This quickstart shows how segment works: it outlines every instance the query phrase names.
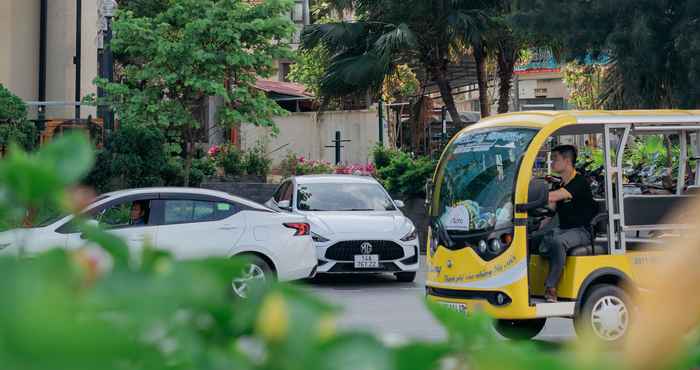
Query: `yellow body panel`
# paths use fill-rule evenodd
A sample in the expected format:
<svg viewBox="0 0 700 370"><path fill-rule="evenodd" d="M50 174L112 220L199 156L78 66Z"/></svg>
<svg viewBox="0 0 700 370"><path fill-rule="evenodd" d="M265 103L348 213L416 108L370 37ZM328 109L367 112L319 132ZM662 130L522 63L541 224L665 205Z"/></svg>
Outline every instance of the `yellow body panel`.
<svg viewBox="0 0 700 370"><path fill-rule="evenodd" d="M431 256L430 245L431 236L429 230L427 252L428 273L426 287L475 292L485 291L506 293L513 301L509 304L501 306L492 305L486 300L456 299L428 295L428 300L466 304L467 311L482 310L498 319L526 319L536 317L536 307L530 304L530 296L541 296L548 267L546 260L539 256L531 256L528 262L526 226L514 226L513 241L506 251L492 261L484 261L470 247L452 251L440 246ZM603 117L611 120L628 119L632 121L641 117L651 117L657 122L690 115L700 115L700 111L660 110L638 110L634 111L562 111L529 112L505 114L485 119L461 132L509 127L527 127L540 129L523 155L516 182L514 196L516 204L526 203L528 186L535 160L539 149L552 134L564 127L577 124L582 120ZM647 269L657 261L662 254L659 250L610 255L568 257L558 289L559 296L563 299L577 300L582 287L588 278L604 269L613 270L627 278L636 288L645 288L644 280L650 278ZM526 219L528 214L515 212L515 219ZM440 184L442 180L437 171L433 179L434 184ZM440 189L436 188L433 195L433 204L440 196ZM443 152L440 162L445 160Z"/></svg>

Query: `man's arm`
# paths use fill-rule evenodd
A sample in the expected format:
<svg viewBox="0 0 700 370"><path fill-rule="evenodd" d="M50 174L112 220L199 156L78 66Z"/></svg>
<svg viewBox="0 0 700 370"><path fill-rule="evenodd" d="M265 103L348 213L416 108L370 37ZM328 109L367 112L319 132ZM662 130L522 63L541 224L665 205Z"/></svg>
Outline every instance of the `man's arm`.
<svg viewBox="0 0 700 370"><path fill-rule="evenodd" d="M559 190L549 192L549 200L548 198L549 203L556 203L560 201L565 200L572 199L573 197L569 191L568 191L564 188L557 189Z"/></svg>

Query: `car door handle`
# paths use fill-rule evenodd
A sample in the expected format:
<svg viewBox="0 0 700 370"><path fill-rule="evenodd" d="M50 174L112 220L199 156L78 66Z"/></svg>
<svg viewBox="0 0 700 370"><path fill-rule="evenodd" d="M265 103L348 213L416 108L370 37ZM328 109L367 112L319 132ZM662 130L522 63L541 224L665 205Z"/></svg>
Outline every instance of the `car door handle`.
<svg viewBox="0 0 700 370"><path fill-rule="evenodd" d="M132 237L128 239L131 242L143 242L145 239L144 235L139 237Z"/></svg>
<svg viewBox="0 0 700 370"><path fill-rule="evenodd" d="M237 226L226 225L224 226L219 227L219 230L234 230L238 228Z"/></svg>

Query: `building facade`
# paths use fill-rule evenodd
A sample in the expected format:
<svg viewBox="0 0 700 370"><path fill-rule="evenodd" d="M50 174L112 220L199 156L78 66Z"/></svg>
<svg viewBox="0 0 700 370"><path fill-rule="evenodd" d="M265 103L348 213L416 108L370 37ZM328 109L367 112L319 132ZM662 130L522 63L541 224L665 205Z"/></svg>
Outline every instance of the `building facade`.
<svg viewBox="0 0 700 370"><path fill-rule="evenodd" d="M80 97L96 93L96 88L92 83L98 73L98 37L100 25L98 12L100 1L96 0L75 1L71 0L52 1L44 0L0 0L0 79L0 83L27 102L48 101L65 103L46 106L46 119L70 119L75 117L75 109L72 103L76 101L76 90ZM78 3L80 3L80 57L79 89L76 88L76 67ZM80 118L95 117L97 112L94 107L81 107ZM38 109L36 105L30 104L30 117L35 119ZM46 56L42 59L42 42Z"/></svg>

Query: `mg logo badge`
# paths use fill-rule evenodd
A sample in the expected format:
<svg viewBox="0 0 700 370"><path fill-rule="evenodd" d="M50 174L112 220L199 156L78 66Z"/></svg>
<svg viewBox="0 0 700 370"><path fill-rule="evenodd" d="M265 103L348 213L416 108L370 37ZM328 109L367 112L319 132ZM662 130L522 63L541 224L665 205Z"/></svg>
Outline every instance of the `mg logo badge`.
<svg viewBox="0 0 700 370"><path fill-rule="evenodd" d="M371 243L367 242L363 242L360 246L361 252L366 255L367 255L372 253L372 249L373 247Z"/></svg>
<svg viewBox="0 0 700 370"><path fill-rule="evenodd" d="M447 260L447 266L448 268L452 268L453 264L452 260Z"/></svg>

